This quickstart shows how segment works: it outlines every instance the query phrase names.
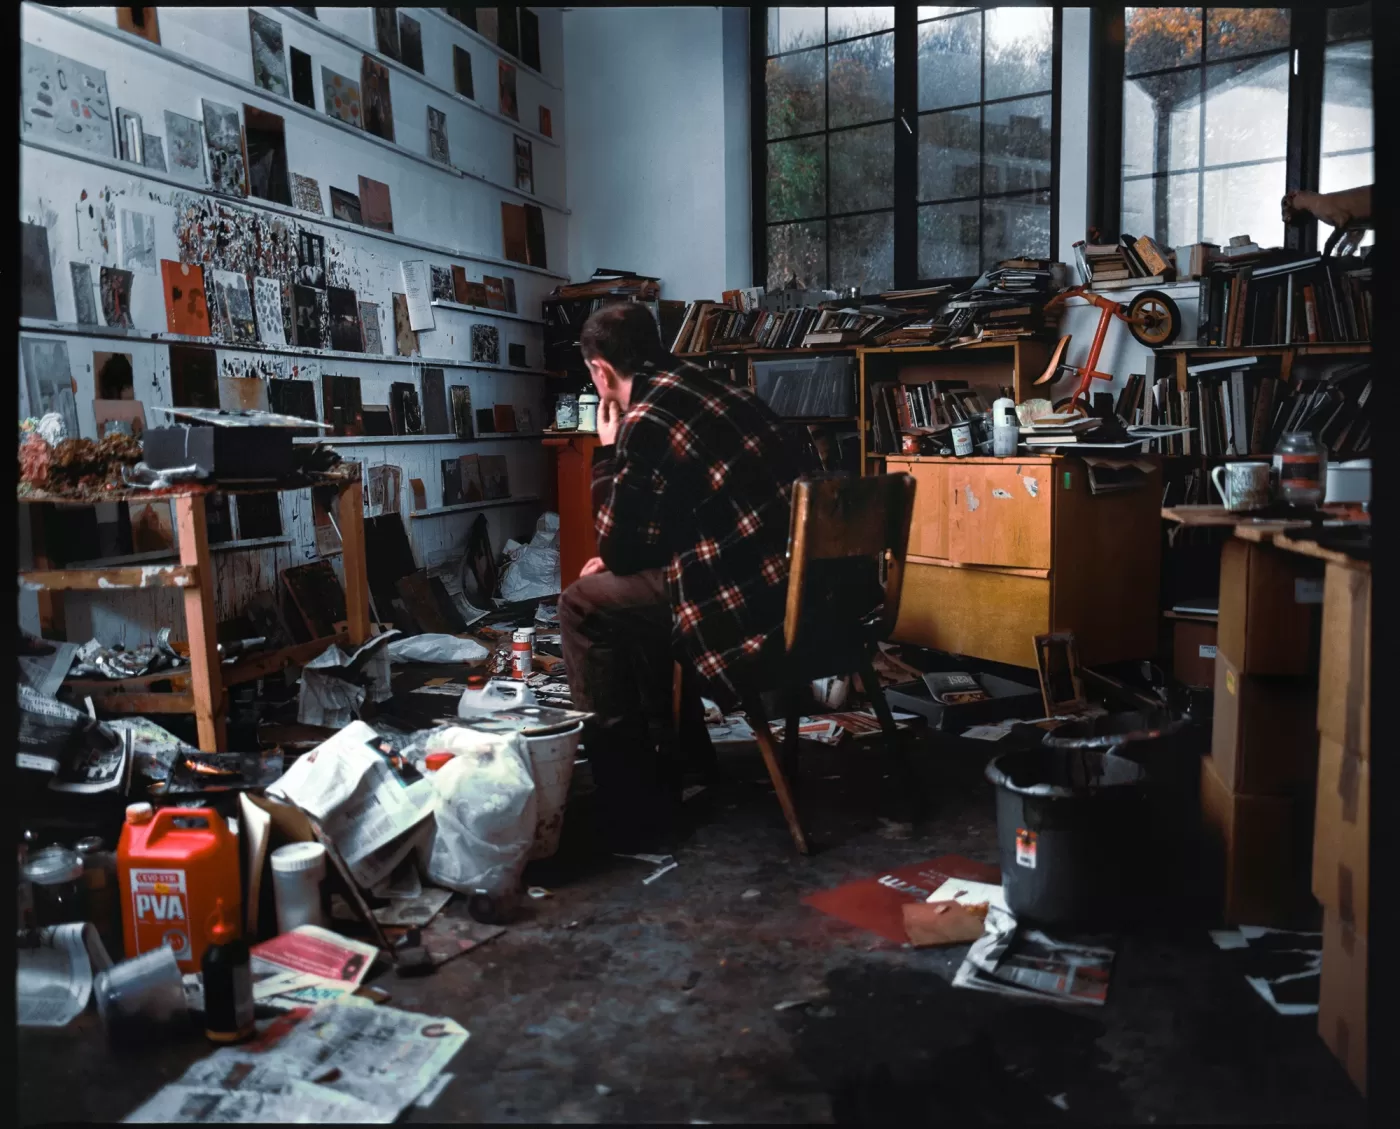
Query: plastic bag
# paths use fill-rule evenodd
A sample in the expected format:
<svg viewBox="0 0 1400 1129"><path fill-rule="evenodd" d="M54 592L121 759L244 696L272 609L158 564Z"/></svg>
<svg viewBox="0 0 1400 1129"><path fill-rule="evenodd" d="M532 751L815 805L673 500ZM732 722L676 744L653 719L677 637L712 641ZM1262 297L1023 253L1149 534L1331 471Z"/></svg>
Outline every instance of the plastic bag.
<svg viewBox="0 0 1400 1129"><path fill-rule="evenodd" d="M560 557L558 545L559 515L550 511L539 518L534 536L527 546L507 546L507 560L500 584L500 597L509 603L552 596L561 593L560 570Z"/></svg>
<svg viewBox="0 0 1400 1129"><path fill-rule="evenodd" d="M514 893L535 838L536 802L535 786L525 740L517 734L502 735L484 734L457 726L436 730L426 747L430 752L447 751L456 755L431 777L435 793L435 829L428 870L429 879L435 884L468 894L483 890L494 896Z"/></svg>
<svg viewBox="0 0 1400 1129"><path fill-rule="evenodd" d="M389 662L453 663L469 663L482 661L488 657L489 652L484 646L472 639L464 639L453 635L427 633L396 640L388 646Z"/></svg>

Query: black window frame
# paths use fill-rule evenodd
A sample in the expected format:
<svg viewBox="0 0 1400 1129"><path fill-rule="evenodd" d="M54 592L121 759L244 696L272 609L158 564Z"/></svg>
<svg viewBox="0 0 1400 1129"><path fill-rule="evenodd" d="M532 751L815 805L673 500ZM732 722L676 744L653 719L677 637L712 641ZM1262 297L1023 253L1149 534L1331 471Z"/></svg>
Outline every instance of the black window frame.
<svg viewBox="0 0 1400 1129"><path fill-rule="evenodd" d="M831 220L893 212L893 288L900 289L946 283L961 287L972 282L977 274L937 279L918 275L918 209L929 204L974 199L979 205L979 236L983 229L981 206L985 200L1021 197L1044 191L1049 197L1049 244L1047 258L1056 259L1058 246L1062 9L1060 5L1035 5L1052 12L1051 82L1051 139L1049 185L1043 189L985 192L985 180L980 180L977 195L922 202L918 199L918 152L920 111L918 105L918 39L920 22L916 5L895 5L893 27L831 41L824 37L823 48L883 35L893 35L893 117L831 129L831 105L824 89L823 129L773 140L785 141L818 136L827 139L826 190L822 215L769 222L767 215L767 118L768 6L750 11L752 211L752 253L754 285L767 285L767 239L769 227L821 220L826 226L826 287L839 288L845 281L831 279ZM833 134L887 124L893 129L893 205L850 212L831 211L829 139ZM923 113L945 112L1045 96L1045 90L988 100L985 96L985 11L998 5L970 5L967 10L983 13L983 33L979 54L980 100L966 105L941 107ZM979 133L982 157L985 161L986 123L983 112ZM813 47L778 53L775 58ZM921 22L954 17L950 14Z"/></svg>

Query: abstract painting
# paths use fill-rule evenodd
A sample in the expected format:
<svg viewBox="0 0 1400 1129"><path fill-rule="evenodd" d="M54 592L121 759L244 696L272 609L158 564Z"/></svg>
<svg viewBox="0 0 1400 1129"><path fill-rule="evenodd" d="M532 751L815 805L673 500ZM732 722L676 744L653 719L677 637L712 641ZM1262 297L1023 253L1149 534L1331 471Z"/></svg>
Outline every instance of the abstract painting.
<svg viewBox="0 0 1400 1129"><path fill-rule="evenodd" d="M505 308L507 312L514 313L518 312L515 282L512 277L506 277L503 281L505 300L506 303Z"/></svg>
<svg viewBox="0 0 1400 1129"><path fill-rule="evenodd" d="M383 348L380 324L380 308L377 303L359 302L359 308L361 325L364 343L364 352L374 354L383 354Z"/></svg>
<svg viewBox="0 0 1400 1129"><path fill-rule="evenodd" d="M394 229L389 185L360 175L359 179L360 199L363 221L368 227L392 233Z"/></svg>
<svg viewBox="0 0 1400 1129"><path fill-rule="evenodd" d="M292 202L291 185L288 167L284 120L281 116L244 104L244 112L249 191L250 196L290 206Z"/></svg>
<svg viewBox="0 0 1400 1129"><path fill-rule="evenodd" d="M363 351L363 345L357 297L355 290L339 287L330 287L327 291L330 322L331 348L340 351L357 353Z"/></svg>
<svg viewBox="0 0 1400 1129"><path fill-rule="evenodd" d="M70 262L70 272L72 283L77 325L99 325L90 264L84 263Z"/></svg>
<svg viewBox="0 0 1400 1129"><path fill-rule="evenodd" d="M543 105L539 105L539 131L543 136L552 138L552 117L550 109Z"/></svg>
<svg viewBox="0 0 1400 1129"><path fill-rule="evenodd" d="M468 304L481 308L489 308L489 301L486 287L484 282L467 282L466 289Z"/></svg>
<svg viewBox="0 0 1400 1129"><path fill-rule="evenodd" d="M520 263L529 263L525 210L523 205L501 202L503 242L503 255L506 259Z"/></svg>
<svg viewBox="0 0 1400 1129"><path fill-rule="evenodd" d="M296 283L293 288L295 346L306 348L327 348L329 335L329 308L325 289Z"/></svg>
<svg viewBox="0 0 1400 1129"><path fill-rule="evenodd" d="M446 121L446 116L444 112L429 106L427 110L428 134L428 155L433 160L446 165L451 163Z"/></svg>
<svg viewBox="0 0 1400 1129"><path fill-rule="evenodd" d="M289 49L292 100L311 109L315 110L314 73L311 56L295 47Z"/></svg>
<svg viewBox="0 0 1400 1129"><path fill-rule="evenodd" d="M431 292L432 300L436 302L440 301L449 302L454 301L454 290L451 270L446 266L430 265L431 279Z"/></svg>
<svg viewBox="0 0 1400 1129"><path fill-rule="evenodd" d="M191 346L171 345L169 349L172 405L180 407L218 408L217 354L213 349Z"/></svg>
<svg viewBox="0 0 1400 1129"><path fill-rule="evenodd" d="M318 215L324 214L319 184L316 179L298 174L292 174L292 205L299 210Z"/></svg>
<svg viewBox="0 0 1400 1129"><path fill-rule="evenodd" d="M445 375L443 369L430 367L423 370L421 379L423 420L425 434L442 435L450 434L445 386Z"/></svg>
<svg viewBox="0 0 1400 1129"><path fill-rule="evenodd" d="M324 237L306 230L298 231L298 266L296 281L306 286L317 287L324 287L326 283L325 241Z"/></svg>
<svg viewBox="0 0 1400 1129"><path fill-rule="evenodd" d="M277 279L255 276L253 290L255 316L259 338L264 344L286 345L282 306L282 285Z"/></svg>
<svg viewBox="0 0 1400 1129"><path fill-rule="evenodd" d="M499 364L499 333L496 326L476 324L471 327L471 355L473 363L493 365Z"/></svg>
<svg viewBox="0 0 1400 1129"><path fill-rule="evenodd" d="M506 457L501 455L483 455L480 459L480 463L485 499L490 500L504 499L510 496L508 468Z"/></svg>
<svg viewBox="0 0 1400 1129"><path fill-rule="evenodd" d="M406 294L391 293L395 335L395 342L398 355L409 356L417 355L419 351L416 334L411 327L411 325Z"/></svg>
<svg viewBox="0 0 1400 1129"><path fill-rule="evenodd" d="M492 310L505 311L506 307L504 287L502 279L494 276L483 276L483 284L486 290L487 300L486 305Z"/></svg>
<svg viewBox="0 0 1400 1129"><path fill-rule="evenodd" d="M498 404L493 406L494 430L499 433L515 433L517 429L515 410L513 405L506 405Z"/></svg>
<svg viewBox="0 0 1400 1129"><path fill-rule="evenodd" d="M413 511L418 512L427 509L425 482L421 479L410 479L410 488L412 497Z"/></svg>
<svg viewBox="0 0 1400 1129"><path fill-rule="evenodd" d="M517 73L515 66L502 60L498 60L498 88L499 110L500 114L518 121L518 108L516 84Z"/></svg>
<svg viewBox="0 0 1400 1129"><path fill-rule="evenodd" d="M112 156L115 151L107 84L104 72L29 43L21 41L22 137L77 147L104 156Z"/></svg>
<svg viewBox="0 0 1400 1129"><path fill-rule="evenodd" d="M365 404L362 408L366 436L392 436L394 433L391 413L388 405L381 405Z"/></svg>
<svg viewBox="0 0 1400 1129"><path fill-rule="evenodd" d="M224 411L238 411L242 410L263 411L269 410L269 405L266 382L258 377L220 377L218 382L219 390L219 406Z"/></svg>
<svg viewBox="0 0 1400 1129"><path fill-rule="evenodd" d="M331 205L331 211L333 218L358 225L362 223L362 210L359 196L333 186L329 190Z"/></svg>
<svg viewBox="0 0 1400 1129"><path fill-rule="evenodd" d="M396 8L377 8L373 9L376 43L379 52L396 60L400 58L399 25Z"/></svg>
<svg viewBox="0 0 1400 1129"><path fill-rule="evenodd" d="M97 399L116 401L134 399L134 376L131 353L93 352L94 389Z"/></svg>
<svg viewBox="0 0 1400 1129"><path fill-rule="evenodd" d="M441 460L441 470L443 486L442 505L447 506L459 505L463 503L461 475L461 465L458 458Z"/></svg>
<svg viewBox="0 0 1400 1129"><path fill-rule="evenodd" d="M130 302L132 275L128 270L104 266L100 268L100 279L99 283L102 308L105 321L108 326L131 327Z"/></svg>
<svg viewBox="0 0 1400 1129"><path fill-rule="evenodd" d="M388 67L369 56L363 55L360 82L362 99L364 128L369 132L392 143L395 139Z"/></svg>
<svg viewBox="0 0 1400 1129"><path fill-rule="evenodd" d="M157 135L143 134L143 163L145 167L162 172L166 172L167 168L163 150L162 139Z"/></svg>
<svg viewBox="0 0 1400 1129"><path fill-rule="evenodd" d="M168 260L161 260L161 269L167 318L167 329L171 334L206 337L212 334L203 269L199 264L189 264Z"/></svg>
<svg viewBox="0 0 1400 1129"><path fill-rule="evenodd" d="M313 421L317 418L316 411L315 388L311 380L283 379L273 378L268 381L269 409L275 413Z"/></svg>
<svg viewBox="0 0 1400 1129"><path fill-rule="evenodd" d="M123 209L120 214L120 233L122 256L121 262L124 269L154 274L159 270L155 246L155 219L150 215Z"/></svg>
<svg viewBox="0 0 1400 1129"><path fill-rule="evenodd" d="M247 182L244 164L240 122L237 109L201 98L210 185L215 192L243 197L247 195Z"/></svg>
<svg viewBox="0 0 1400 1129"><path fill-rule="evenodd" d="M239 272L214 269L211 271L221 334L224 340L241 343L256 343L257 337L253 307L246 276Z"/></svg>
<svg viewBox="0 0 1400 1129"><path fill-rule="evenodd" d="M259 13L249 10L249 16L252 53L253 74L256 85L284 98L289 94L282 28L279 23Z"/></svg>
<svg viewBox="0 0 1400 1129"><path fill-rule="evenodd" d="M400 12L398 19L399 24L400 58L405 65L421 74L424 70L424 62L421 26L418 21Z"/></svg>
<svg viewBox="0 0 1400 1129"><path fill-rule="evenodd" d="M62 418L66 437L79 438L77 409L66 341L21 336L21 351L28 395L29 414L38 417L55 411Z"/></svg>
<svg viewBox="0 0 1400 1129"><path fill-rule="evenodd" d="M39 224L21 223L21 265L20 277L21 287L21 316L49 320L57 319L47 228Z"/></svg>
<svg viewBox="0 0 1400 1129"><path fill-rule="evenodd" d="M423 433L423 419L418 392L412 383L405 382L393 382L390 389L390 408L396 435L417 435Z"/></svg>
<svg viewBox="0 0 1400 1129"><path fill-rule="evenodd" d="M474 100L474 88L471 57L470 53L459 46L453 45L454 80L455 89L458 94Z"/></svg>
<svg viewBox="0 0 1400 1129"><path fill-rule="evenodd" d="M336 119L359 128L363 128L360 86L356 81L340 75L323 66L322 71L323 80L324 110L326 114Z"/></svg>
<svg viewBox="0 0 1400 1129"><path fill-rule="evenodd" d="M460 456L460 470L462 482L462 498L464 502L473 503L483 501L485 497L480 460L480 455L473 454Z"/></svg>
<svg viewBox="0 0 1400 1129"><path fill-rule="evenodd" d="M127 109L118 108L116 112L119 155L122 160L138 164L144 164L144 156L142 122L139 115Z"/></svg>
<svg viewBox="0 0 1400 1129"><path fill-rule="evenodd" d="M534 194L532 143L527 139L515 134L514 139L515 169L515 182L517 189L530 194Z"/></svg>
<svg viewBox="0 0 1400 1129"><path fill-rule="evenodd" d="M471 396L471 389L466 385L452 386L450 391L453 431L457 438L470 439L474 437Z"/></svg>
<svg viewBox="0 0 1400 1129"><path fill-rule="evenodd" d="M169 151L168 171L179 179L201 185L205 184L204 147L201 122L168 110L164 113Z"/></svg>

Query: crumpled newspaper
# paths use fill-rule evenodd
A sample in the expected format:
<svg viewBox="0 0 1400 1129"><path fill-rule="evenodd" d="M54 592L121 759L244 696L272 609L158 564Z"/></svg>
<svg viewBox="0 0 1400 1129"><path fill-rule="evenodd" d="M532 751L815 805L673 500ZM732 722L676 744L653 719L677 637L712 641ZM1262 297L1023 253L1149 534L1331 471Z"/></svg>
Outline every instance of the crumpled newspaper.
<svg viewBox="0 0 1400 1129"><path fill-rule="evenodd" d="M171 627L160 629L155 643L129 650L120 646L105 647L94 638L78 648L70 672L72 676L92 676L119 679L131 678L186 664L186 659L175 650L171 642Z"/></svg>
<svg viewBox="0 0 1400 1129"><path fill-rule="evenodd" d="M389 657L386 645L401 634L397 631L388 631L375 637L348 656L334 643L303 667L298 703L298 723L341 729L357 716L367 696L374 702L386 701L391 695Z"/></svg>

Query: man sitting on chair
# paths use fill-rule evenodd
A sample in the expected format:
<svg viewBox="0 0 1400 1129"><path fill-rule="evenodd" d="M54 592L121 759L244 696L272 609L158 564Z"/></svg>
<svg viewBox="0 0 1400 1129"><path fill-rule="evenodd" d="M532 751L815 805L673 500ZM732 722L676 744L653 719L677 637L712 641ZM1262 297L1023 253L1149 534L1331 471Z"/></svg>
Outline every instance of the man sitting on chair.
<svg viewBox="0 0 1400 1129"><path fill-rule="evenodd" d="M696 672L706 693L726 709L737 703L735 680L782 653L791 490L795 478L816 469L808 452L786 437L778 418L749 390L713 378L703 369L676 359L662 349L655 320L645 305L623 301L596 311L583 325L579 345L600 399L597 448L593 463L593 495L599 556L589 560L558 601L563 651L574 704L595 714L583 734L605 827L621 838L664 832L679 803L679 765L663 765L647 723L660 727L669 720L673 662L677 658Z"/></svg>

